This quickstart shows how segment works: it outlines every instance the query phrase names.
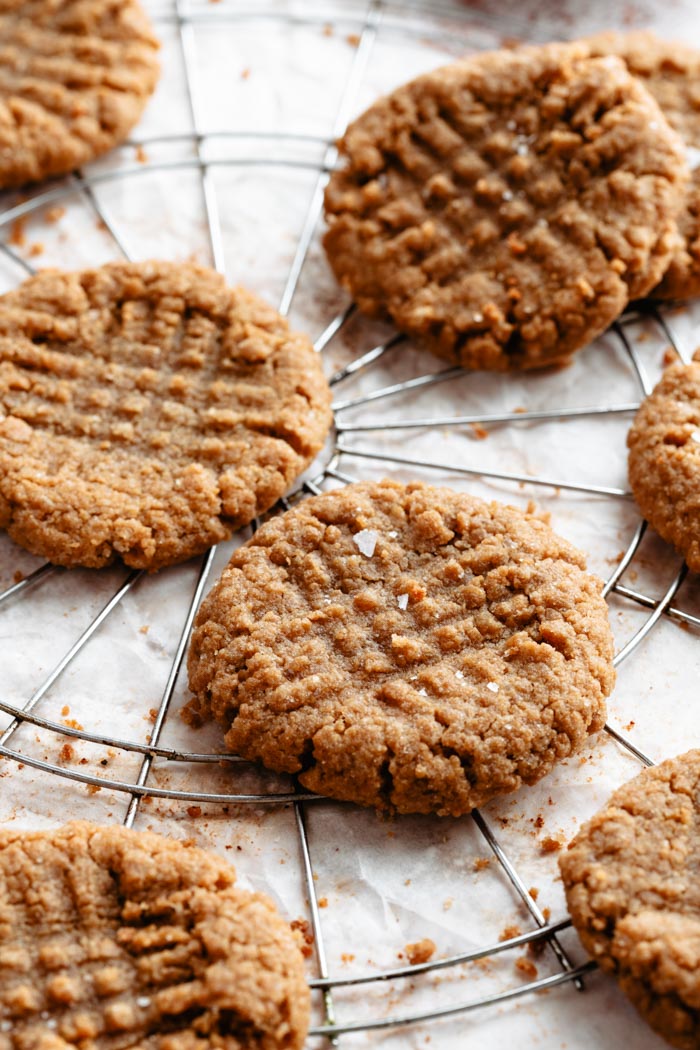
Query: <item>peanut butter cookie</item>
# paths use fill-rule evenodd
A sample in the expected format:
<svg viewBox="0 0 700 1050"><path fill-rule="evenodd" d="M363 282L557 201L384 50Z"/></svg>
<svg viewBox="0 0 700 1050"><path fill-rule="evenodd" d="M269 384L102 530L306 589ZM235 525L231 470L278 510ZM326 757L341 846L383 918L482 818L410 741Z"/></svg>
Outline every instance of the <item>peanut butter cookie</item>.
<svg viewBox="0 0 700 1050"><path fill-rule="evenodd" d="M121 142L138 120L158 80L157 41L137 0L7 0L0 4L0 189L67 173Z"/></svg>
<svg viewBox="0 0 700 1050"><path fill-rule="evenodd" d="M301 1050L308 1025L309 997L301 956L291 931L267 897L236 888L234 868L214 855L150 833L78 823L50 832L0 831L0 1050L92 1048L110 1050L137 1046L149 1050L192 1050L219 1047L226 1050Z"/></svg>
<svg viewBox="0 0 700 1050"><path fill-rule="evenodd" d="M677 42L663 41L649 31L601 33L585 41L593 55L616 55L623 59L630 72L640 80L657 101L670 125L682 136L688 150L691 173L691 181L686 193L684 207L677 219L681 241L661 282L651 293L656 298L684 298L700 294L700 52Z"/></svg>
<svg viewBox="0 0 700 1050"><path fill-rule="evenodd" d="M682 144L647 91L616 58L590 59L585 45L574 44L494 52L471 57L422 76L377 102L350 126L339 145L343 165L330 179L325 199L328 228L323 242L335 275L367 314L388 316L403 331L422 340L435 354L466 367L496 370L529 369L562 362L604 330L633 298L643 295L659 282L677 245L676 216L681 207L688 174Z"/></svg>
<svg viewBox="0 0 700 1050"><path fill-rule="evenodd" d="M229 749L278 771L295 773L306 787L321 794L388 811L459 816L496 795L538 781L558 760L583 746L605 721L605 699L613 686L612 640L600 581L584 571L584 557L535 516L443 488L389 482L356 484L306 500L265 524L233 558L198 613L189 656L190 687L196 696L185 716L192 722L214 716L224 726Z"/></svg>
<svg viewBox="0 0 700 1050"><path fill-rule="evenodd" d="M700 350L689 365L678 363L668 367L651 395L645 399L638 411L628 436L629 458L628 463L630 484L642 514L663 538L675 546L684 556L689 567L696 572L700 572Z"/></svg>
<svg viewBox="0 0 700 1050"><path fill-rule="evenodd" d="M272 505L320 450L331 422L330 393L318 357L307 338L291 332L277 312L243 289L231 289L216 272L187 263L112 264L75 274L46 270L0 298L0 523L20 545L60 565L100 567L120 556L127 565L154 570L204 551Z"/></svg>
<svg viewBox="0 0 700 1050"><path fill-rule="evenodd" d="M700 884L697 877L700 863L700 751L694 750L641 773L614 793L606 806L584 825L559 860L569 909L582 943L603 969L614 974L623 990L652 1027L671 1044L684 1050L700 1048Z"/></svg>

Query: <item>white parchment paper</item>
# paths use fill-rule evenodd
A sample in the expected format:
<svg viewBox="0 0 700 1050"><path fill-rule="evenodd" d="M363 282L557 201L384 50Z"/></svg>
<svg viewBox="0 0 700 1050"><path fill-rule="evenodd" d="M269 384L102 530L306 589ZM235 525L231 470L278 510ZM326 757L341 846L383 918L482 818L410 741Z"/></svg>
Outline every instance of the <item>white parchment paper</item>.
<svg viewBox="0 0 700 1050"><path fill-rule="evenodd" d="M356 114L384 90L472 48L494 47L513 37L542 40L615 26L654 25L660 32L700 44L697 4L689 0L622 5L525 0L482 3L245 2L196 0L188 9L196 14L194 104L222 232L227 275L278 304L317 183L318 170L342 104ZM434 417L446 422L428 430L352 431L342 437L351 448L424 460L444 466L418 469L348 455L341 466L356 478L422 477L523 506L534 499L558 531L588 552L590 568L607 577L633 535L638 519L629 499L450 473L444 465L512 473L535 479L627 489L625 440L630 414L489 428L486 435L446 421L458 414L632 404L640 399L639 383L619 340L609 335L585 350L568 369L523 377L476 375L346 409L338 417L345 426ZM347 977L389 969L406 961L405 945L431 937L438 958L488 945L534 924L472 820L403 818L387 822L356 808L319 800L305 808L329 972ZM211 260L179 34L171 3L150 3L162 42L163 75L157 94L133 136L143 147L126 146L93 165L95 195L131 256ZM128 593L34 709L44 718L103 734L147 742L199 572L195 562L143 579ZM594 974L580 993L570 985L444 1021L342 1037L339 1046L436 1047L446 1050L507 1046L574 1050L661 1047L609 978ZM617 786L640 770L637 761L604 734L539 785L487 806L484 815L537 904L553 919L565 917L556 850ZM309 920L293 807L204 806L151 798L142 804L135 824L215 849L235 862L243 884L269 892L290 919ZM656 761L700 743L697 712L700 645L697 634L664 617L620 669L609 720ZM0 698L24 706L127 576L121 568L100 572L60 571L0 608ZM336 1018L345 1022L441 1009L522 984L561 969L551 949L533 958L522 949L422 978L339 990L334 995ZM85 266L121 256L117 245L76 186L64 188L40 210L2 234L34 265ZM0 762L0 822L25 828L51 827L71 817L123 821L130 797L116 791L98 791L6 759ZM142 757L24 725L10 739L12 749L71 771L131 782L138 774ZM244 766L194 765L156 760L149 785L208 792L287 791L290 782ZM316 337L346 302L332 279L314 236L292 306L291 321ZM429 355L404 344L367 372L337 387L337 398L346 400L443 367ZM663 595L681 564L672 551L649 534L622 583L653 598ZM329 374L392 333L390 328L355 318L324 353ZM188 694L181 675L161 743L188 751L221 751L217 729L188 730L177 715ZM651 326L641 324L628 333L651 382L660 372L668 342ZM619 649L641 628L650 610L613 594L609 607ZM1 535L0 590L41 564ZM685 355L694 349L699 310L689 307L668 316ZM675 604L697 616L700 606L697 577L684 583ZM9 289L23 275L0 255L0 286ZM378 28L363 38L363 76L358 76L357 50L368 8ZM574 933L560 937L575 964L585 959ZM226 562L233 543L218 550L212 580ZM318 974L314 953L308 959L310 978Z"/></svg>

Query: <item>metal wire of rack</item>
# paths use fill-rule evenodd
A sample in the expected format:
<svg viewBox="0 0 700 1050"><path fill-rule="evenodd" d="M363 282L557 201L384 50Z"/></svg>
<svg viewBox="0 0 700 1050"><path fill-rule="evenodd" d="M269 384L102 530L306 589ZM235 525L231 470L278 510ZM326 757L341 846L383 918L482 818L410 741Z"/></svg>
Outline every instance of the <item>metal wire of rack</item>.
<svg viewBox="0 0 700 1050"><path fill-rule="evenodd" d="M203 556L148 741L141 741L70 726L40 715L41 701L145 575L131 571L23 705L0 701L0 710L11 719L0 736L0 757L91 788L109 789L129 799L122 823L133 826L145 798L160 798L183 804L292 806L298 837L301 867L313 936L317 975L309 983L322 999L322 1019L309 1033L334 1045L346 1034L394 1029L463 1014L568 983L583 991L585 978L596 966L590 962L575 964L559 937L571 924L568 918L551 919L537 903L490 821L478 810L470 817L511 890L527 912L533 928L479 948L435 960L347 976L329 970L307 823L307 808L320 800L302 790L250 793L178 790L153 784L151 777L155 761L210 767L243 763L237 756L179 750L161 744L198 606L207 586L216 550ZM176 27L181 49L192 133L140 139L139 146L178 139L193 145L194 157L168 162L153 162L107 171L79 170L59 185L37 190L29 199L0 209L0 231L77 192L108 232L119 254L131 258L122 230L101 204L96 191L104 181L135 178L147 171L193 169L199 176L212 264L226 275L224 239L212 169L233 166L299 166L314 173L313 187L278 308L284 316L290 311L318 227L325 183L338 158L333 139L341 134L356 102L358 90L380 30L387 25L394 32L408 31L392 15L401 5L372 0L344 24L358 31L357 44L330 138L267 131L204 130L197 72L197 25L204 22L233 23L269 17L281 24L326 24L326 14L301 15L220 5L209 9L176 0L154 17ZM467 413L448 418L435 415L353 422L346 415L361 405L390 405L407 392L420 392L464 376L462 369L445 367L351 396L337 396L358 376L368 377L406 338L394 335L368 348L330 376L330 384L336 393L334 434L324 465L289 498L281 501L275 511L326 486L356 481L353 471L367 461L467 478L489 479L616 500L630 500L630 493L622 488L553 477L417 458L358 443L364 434L397 431L427 431L446 426L492 426L630 415L639 405L634 402L527 411ZM341 988L421 978L529 946L548 948L558 968L553 974L439 1008L391 1012L379 1018L341 1019L336 1012L336 996ZM676 601L687 571L683 565L675 570L660 599L622 583L643 541L646 525L640 520L603 590L647 612L646 618L614 656L618 667L638 648L662 617L698 631L700 618ZM20 727L31 726L64 739L99 745L138 757L140 764L134 779L122 780L43 760L13 744ZM618 320L612 331L634 374L641 397L652 387L628 330L641 320L649 322L683 359L671 318L652 304L643 305ZM20 601L62 572L47 563L0 593L0 606ZM333 317L314 342L322 355L357 317L352 303ZM621 728L607 723L605 732L644 766L654 762ZM214 140L242 140L249 150L241 156L211 158L206 147ZM20 272L33 273L35 267L5 240L0 240L0 250ZM282 145L321 147L320 160L279 156ZM445 2L426 5L434 15L454 15L454 5ZM438 27L430 39L441 40L445 32ZM273 147L273 153L255 154L260 147Z"/></svg>

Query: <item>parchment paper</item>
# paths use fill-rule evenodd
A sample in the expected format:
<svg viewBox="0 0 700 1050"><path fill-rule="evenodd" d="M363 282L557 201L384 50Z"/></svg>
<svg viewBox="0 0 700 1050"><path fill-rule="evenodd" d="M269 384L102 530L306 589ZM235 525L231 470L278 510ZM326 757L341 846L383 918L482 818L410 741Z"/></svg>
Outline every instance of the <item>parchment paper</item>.
<svg viewBox="0 0 700 1050"><path fill-rule="evenodd" d="M227 275L278 303L353 64L367 6L363 3L203 3L190 6L208 20L196 25L196 103L200 132L282 132L310 138L210 137L203 146L207 160L243 159L244 165L209 167L224 236ZM408 818L386 821L352 806L320 801L305 807L329 972L349 977L405 963L405 945L430 937L440 957L481 947L534 925L472 821ZM470 48L493 47L512 37L546 39L622 25L655 25L659 31L700 44L697 5L690 0L624 5L512 1L497 3L387 4L349 112L357 113L381 92ZM139 581L35 709L42 716L119 737L147 741L199 570L196 562ZM95 186L97 197L131 256L210 260L199 170L154 167L196 158L178 34L170 3L152 3L162 47L163 81L133 139L184 133L183 139L120 149L91 167L94 173L130 172ZM566 421L491 427L481 439L471 427L443 424L430 430L349 432L343 438L351 447L458 466L627 489L625 442L629 413ZM579 993L571 985L453 1019L399 1030L341 1037L340 1046L438 1047L442 1050L491 1047L651 1050L661 1046L609 979L596 973ZM488 806L483 813L538 905L556 920L566 915L556 864L557 850L617 785L638 772L639 763L604 734L539 785ZM476 375L344 411L341 421L355 424L493 411L637 403L641 390L620 341L608 334L563 370L524 377ZM213 848L234 861L243 884L270 892L289 919L308 919L293 807L227 807L147 800L135 824ZM609 719L656 761L700 743L697 708L700 646L697 635L665 617L622 666ZM24 705L126 577L122 568L100 572L60 571L0 610L0 695L12 704ZM354 477L422 477L523 506L534 499L558 531L587 551L591 569L607 577L638 525L633 502L550 487L452 475L441 468L420 470L346 456L341 467ZM520 985L526 979L560 972L551 949L534 958L522 950L422 978L336 992L336 1017L343 1022L437 1009ZM50 827L77 816L104 822L123 820L129 798L115 791L99 791L7 761L0 761L0 822L22 828ZM115 243L77 189L56 202L66 213L45 209L11 231L16 250L37 265L84 266L120 256ZM74 770L126 781L138 775L140 756L73 741L24 725L11 739L12 748ZM290 782L243 766L193 766L156 761L149 784L195 791L288 790ZM314 239L291 311L292 322L316 337L345 303ZM337 387L337 398L347 399L443 367L428 354L403 345L362 375ZM681 563L668 547L649 534L622 582L654 598L663 594ZM391 334L390 328L355 318L325 352L328 374ZM217 729L190 731L177 718L188 692L181 678L161 743L203 753L223 749ZM629 333L652 382L659 373L667 343L653 326L640 325ZM614 595L609 600L618 649L640 628L650 611ZM1 535L0 589L42 564ZM668 315L685 354L694 349L697 307ZM700 607L697 577L683 584L676 605L697 615ZM22 273L0 256L0 283L8 289ZM585 958L573 932L560 938L575 964ZM211 579L215 580L234 544L219 549ZM319 973L312 953L308 975Z"/></svg>

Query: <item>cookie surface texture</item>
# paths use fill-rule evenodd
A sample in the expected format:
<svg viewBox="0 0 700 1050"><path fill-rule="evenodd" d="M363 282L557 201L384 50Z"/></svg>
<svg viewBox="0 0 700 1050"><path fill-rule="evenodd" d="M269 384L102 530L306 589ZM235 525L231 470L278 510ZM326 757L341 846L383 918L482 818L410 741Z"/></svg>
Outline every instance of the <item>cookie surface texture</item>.
<svg viewBox="0 0 700 1050"><path fill-rule="evenodd" d="M628 465L630 482L635 499L643 515L663 538L676 547L693 571L700 572L700 352L696 352L694 360L689 364L677 363L668 367L652 393L642 403L628 435Z"/></svg>
<svg viewBox="0 0 700 1050"><path fill-rule="evenodd" d="M235 887L235 870L219 857L157 835L78 822L50 832L0 831L0 1049L9 1050L28 1048L115 1050L136 1046L150 1050L208 1050L299 1050L303 1045L309 1018L309 994L301 956L291 931L267 897Z"/></svg>
<svg viewBox="0 0 700 1050"><path fill-rule="evenodd" d="M0 0L0 189L67 173L123 141L139 118L158 80L157 41L137 0Z"/></svg>
<svg viewBox="0 0 700 1050"><path fill-rule="evenodd" d="M213 271L188 264L155 262L111 265L77 273L45 271L0 298L0 523L20 545L60 565L104 566L120 556L127 565L153 570L200 553L271 506L321 449L331 420L329 391L318 357L306 337L293 333L275 310L241 288L232 289Z"/></svg>
<svg viewBox="0 0 700 1050"><path fill-rule="evenodd" d="M630 72L639 79L658 102L669 124L680 134L688 149L691 172L691 180L686 192L684 206L677 219L681 241L661 282L652 292L654 297L669 298L684 298L700 294L700 52L677 42L664 41L649 31L605 32L586 40L593 55L617 55L624 60Z"/></svg>
<svg viewBox="0 0 700 1050"><path fill-rule="evenodd" d="M677 238L675 221L688 175L682 143L668 126L653 99L616 58L590 59L583 45L550 45L478 55L429 73L378 101L351 125L340 143L341 167L331 178L325 200L328 229L323 243L335 275L367 314L390 317L401 330L419 339L439 356L469 368L499 370L534 368L562 362L604 330L631 299L643 295L658 282L670 260Z"/></svg>
<svg viewBox="0 0 700 1050"><path fill-rule="evenodd" d="M214 715L227 730L227 747L274 770L298 774L303 785L318 793L387 811L462 815L491 797L539 780L557 761L583 745L605 722L605 699L613 684L611 635L600 582L585 572L583 556L536 518L515 509L442 488L387 482L357 484L312 498L265 524L251 541L237 551L198 614L189 657L190 686L195 696L188 713L191 722Z"/></svg>
<svg viewBox="0 0 700 1050"><path fill-rule="evenodd" d="M616 976L619 984L651 1026L672 1044L685 1050L696 1050L700 1045L700 888L697 875L700 858L700 751L694 750L647 770L615 792L607 804L579 831L560 861L569 910L583 944L599 965Z"/></svg>

